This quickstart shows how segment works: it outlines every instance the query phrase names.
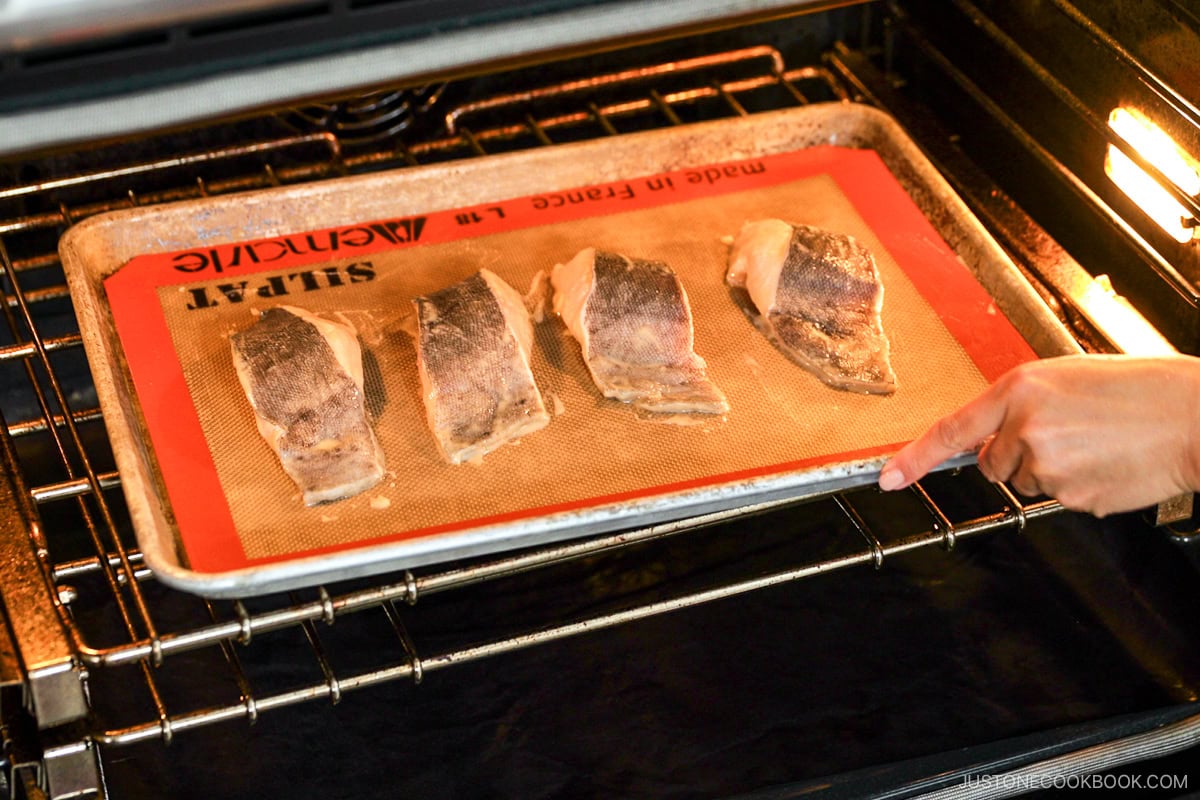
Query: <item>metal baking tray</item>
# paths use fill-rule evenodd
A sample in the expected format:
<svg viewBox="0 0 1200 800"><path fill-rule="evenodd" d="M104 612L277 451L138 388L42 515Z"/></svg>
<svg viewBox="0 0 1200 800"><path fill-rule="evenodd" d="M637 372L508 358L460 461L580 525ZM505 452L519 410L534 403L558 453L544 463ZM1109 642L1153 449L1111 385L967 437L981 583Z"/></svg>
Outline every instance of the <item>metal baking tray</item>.
<svg viewBox="0 0 1200 800"><path fill-rule="evenodd" d="M914 350L908 376L897 366L905 412L861 417L863 398L829 390L797 367L785 377L803 397L818 396L830 429L848 431L851 438L767 463L704 462L703 452L721 452L721 436L775 437L772 420L749 395L734 403L728 420L682 431L642 420L605 400L587 401L587 386L562 363L552 385L573 400L546 430L487 456L482 467L437 464L435 447L408 428L415 451L388 456L393 480L371 496L316 508L308 518L262 512L254 543L192 513L197 508L263 505L260 491L233 492L226 473L190 490L170 471L183 462L220 463L211 420L204 396L237 393L198 390L210 373L181 373L145 379L144 331L154 332L174 296L218 304L220 281L273 274L247 260L245 242L302 241L307 234L391 220L391 233L369 251L393 281L355 290L389 308L366 346L395 347L401 299L419 293L420 280L450 283L485 265L524 291L535 269L570 257L581 244L644 248L635 255L712 264L681 273L697 318L697 352L709 360L710 376L735 388L752 373L760 385L770 353L723 355L723 342L735 336L769 349L743 317L737 330L702 330L704 297L721 298L721 241L742 224L736 213L790 217L800 222L842 213L857 234L878 238L889 297L905 296L887 277L935 263L962 286L928 275L918 296L962 342L990 326L1011 324L1030 355L999 352L991 341L966 342L976 383L1023 358L1076 352L1079 347L948 185L890 117L865 105L834 103L544 149L105 214L76 225L63 238L60 250L136 534L146 562L165 584L207 596L245 596L504 551L786 498L803 498L873 482L887 455L975 390L951 374L949 391L920 367L921 327L892 351ZM219 339L230 331L200 322L170 329L177 355L199 341L193 358L220 379ZM671 458L640 455L595 490L578 477L598 473L614 450L588 446L597 430L612 440L641 441L647 455L671 447ZM825 203L821 159L850 153L865 169L842 181L863 184ZM259 451L246 469L258 476L271 470L246 412L220 435ZM394 409L420 408L416 376L389 374ZM172 262L183 274L146 294L124 289ZM556 484L538 478L536 502L520 499L535 465L565 477ZM390 528L388 520L425 502L433 517ZM201 280L185 268L216 268L218 252L244 254ZM449 487L437 503L418 496L421 487ZM783 178L767 178L743 165L766 162ZM196 436L176 439L162 433L177 422ZM296 302L267 291L254 297L262 303ZM884 417L899 421L898 433L877 431ZM311 252L295 263L334 263ZM710 280L720 288L696 290L687 283ZM541 462L554 452L564 461L551 469ZM404 355L379 363L394 372ZM797 164L810 164L800 177L788 177ZM687 437L708 444L692 453Z"/></svg>

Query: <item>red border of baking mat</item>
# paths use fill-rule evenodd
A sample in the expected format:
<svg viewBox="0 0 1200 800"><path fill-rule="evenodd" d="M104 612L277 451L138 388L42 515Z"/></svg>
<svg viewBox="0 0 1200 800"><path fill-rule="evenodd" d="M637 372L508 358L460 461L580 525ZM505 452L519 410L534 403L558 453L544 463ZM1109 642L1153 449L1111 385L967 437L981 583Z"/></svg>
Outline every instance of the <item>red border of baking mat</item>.
<svg viewBox="0 0 1200 800"><path fill-rule="evenodd" d="M393 220L385 220L135 258L104 281L108 300L191 569L210 573L495 524L704 487L887 453L901 444L778 464L772 466L418 529L281 556L249 560L244 553L156 294L159 288L211 279L227 273L239 276L331 261L396 248L438 243L755 189L825 174L833 179L989 382L1035 354L1007 320L992 308L993 300L956 257L874 151L824 146L804 150L691 168ZM314 249L309 238L320 235L322 244L337 240L340 250Z"/></svg>

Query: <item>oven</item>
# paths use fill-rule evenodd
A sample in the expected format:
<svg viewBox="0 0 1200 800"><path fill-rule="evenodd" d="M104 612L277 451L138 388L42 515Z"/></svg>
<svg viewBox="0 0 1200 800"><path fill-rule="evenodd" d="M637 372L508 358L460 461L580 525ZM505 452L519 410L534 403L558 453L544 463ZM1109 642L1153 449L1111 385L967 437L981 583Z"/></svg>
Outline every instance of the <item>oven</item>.
<svg viewBox="0 0 1200 800"><path fill-rule="evenodd" d="M1109 124L1118 108L1152 119L1185 153L1200 154L1195 57L1200 51L1200 17L1175 0L736 3L538 2L511 4L378 2L128 4L144 16L10 2L0 58L0 277L4 323L0 330L1 791L14 798L137 797L996 797L1067 786L1150 787L1170 796L1194 788L1200 676L1200 570L1188 497L1143 512L1096 519L986 481L972 465L938 473L895 495L864 486L738 505L549 543L242 597L205 597L166 585L143 561L58 251L68 230L106 211L330 181L442 165L826 103L871 105L893 117L970 209L1081 352L1200 351L1195 194ZM1109 176L1122 156L1175 205L1165 218L1132 199Z"/></svg>

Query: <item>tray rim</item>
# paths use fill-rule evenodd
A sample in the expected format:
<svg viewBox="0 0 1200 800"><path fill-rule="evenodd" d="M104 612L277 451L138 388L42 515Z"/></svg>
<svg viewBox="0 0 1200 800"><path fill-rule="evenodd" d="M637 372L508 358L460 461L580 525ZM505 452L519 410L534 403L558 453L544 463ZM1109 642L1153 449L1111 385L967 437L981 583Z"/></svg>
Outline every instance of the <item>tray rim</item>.
<svg viewBox="0 0 1200 800"><path fill-rule="evenodd" d="M68 230L60 242L60 253L135 532L145 563L168 586L210 597L243 597L517 549L785 498L804 499L873 482L886 457L873 456L604 506L467 529L422 539L360 544L343 550L215 573L197 572L184 565L138 401L108 307L103 281L137 255L321 229L373 219L442 210L638 176L831 144L874 150L941 236L1040 356L1079 352L1078 345L964 203L889 114L866 105L839 101L595 140L228 195L115 211L89 218ZM461 203L452 190L440 208L405 208L391 187L411 190L412 184L453 182L461 195L474 172L490 177L488 189ZM831 140L803 138L803 123L818 119L833 131ZM942 466L955 468L974 461L970 453ZM486 546L502 538L505 547Z"/></svg>

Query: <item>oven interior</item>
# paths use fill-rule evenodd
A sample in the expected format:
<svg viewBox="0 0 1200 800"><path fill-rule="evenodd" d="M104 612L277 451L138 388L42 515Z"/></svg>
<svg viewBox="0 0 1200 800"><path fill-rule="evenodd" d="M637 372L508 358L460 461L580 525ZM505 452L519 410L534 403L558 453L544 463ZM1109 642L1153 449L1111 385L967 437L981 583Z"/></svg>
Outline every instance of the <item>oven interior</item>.
<svg viewBox="0 0 1200 800"><path fill-rule="evenodd" d="M900 496L863 488L801 503L779 502L542 548L239 601L205 600L158 584L138 554L56 249L65 229L104 210L311 181L603 137L818 102L862 102L880 106L903 124L1088 351L1113 352L1129 340L1111 318L1115 295L1129 299L1143 324L1189 354L1198 350L1195 246L1171 238L1104 176L1105 148L1122 143L1104 124L1111 108L1130 104L1155 117L1185 150L1200 154L1200 129L1177 53L1197 53L1198 20L1177 2L916 2L830 4L595 48L393 85L89 144L26 152L0 161L0 413L3 448L0 667L4 750L0 789L14 797L377 797L679 797L910 796L962 786L965 777L1039 769L1052 776L1180 764L1195 740L1200 644L1198 561L1186 521L1159 527L1145 512L1097 520L987 482L972 468L933 476ZM1170 188L1188 212L1197 200Z"/></svg>

